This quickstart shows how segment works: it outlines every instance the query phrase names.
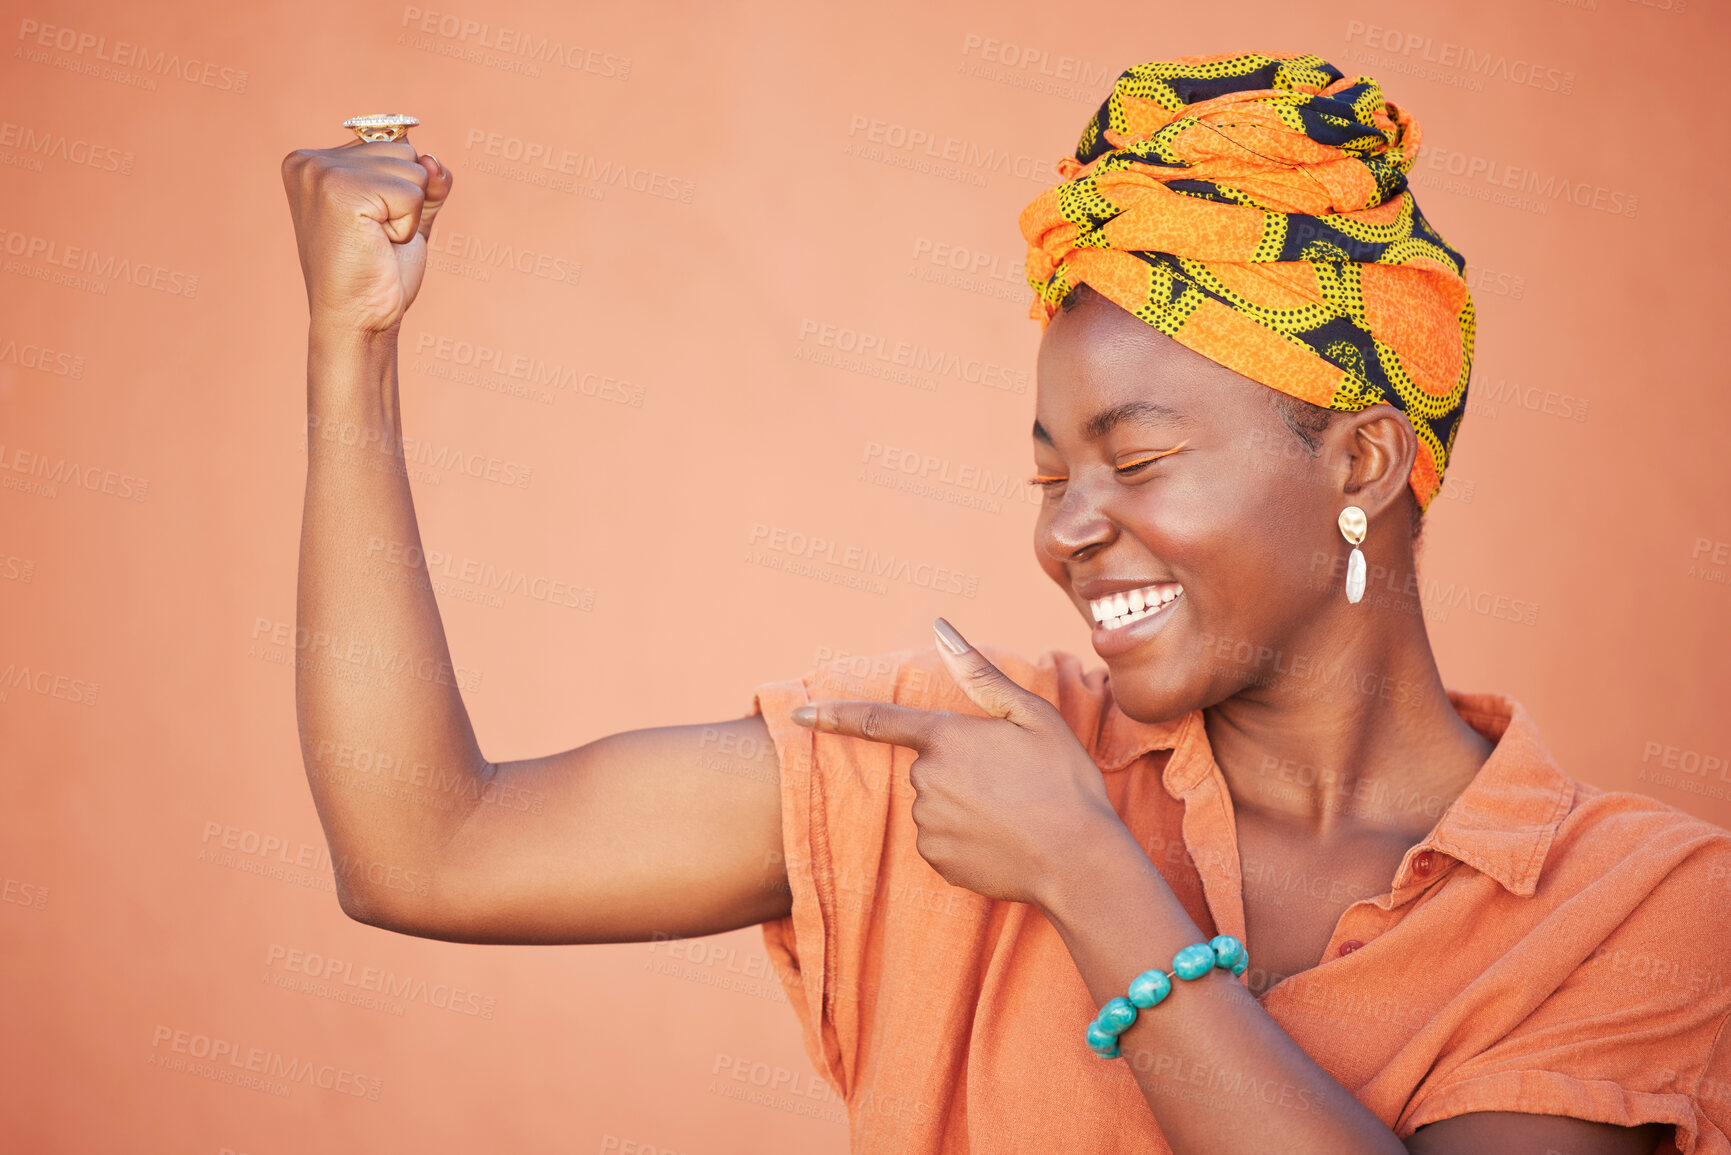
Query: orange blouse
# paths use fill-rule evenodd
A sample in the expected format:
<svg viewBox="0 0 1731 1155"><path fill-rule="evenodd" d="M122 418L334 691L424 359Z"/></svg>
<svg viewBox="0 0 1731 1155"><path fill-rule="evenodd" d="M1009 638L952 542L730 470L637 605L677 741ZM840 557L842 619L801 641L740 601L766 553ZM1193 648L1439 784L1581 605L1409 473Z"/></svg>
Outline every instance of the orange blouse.
<svg viewBox="0 0 1731 1155"><path fill-rule="evenodd" d="M1622 1125L1672 1123L1681 1155L1731 1155L1731 833L1645 796L1601 790L1562 773L1521 705L1500 696L1449 693L1457 713L1496 746L1481 771L1404 858L1386 892L1347 904L1319 965L1268 988L1261 1005L1322 1067L1405 1140L1421 1125L1464 1113L1495 1110L1564 1115ZM917 853L908 776L914 750L813 731L792 723L789 711L808 701L860 697L977 714L930 649L812 669L800 679L761 685L753 700L777 746L791 915L764 925L765 942L798 1015L810 1061L848 1106L853 1151L922 1155L961 1152L1169 1152L1130 1068L1092 1055L1082 1035L1097 1009L1056 930L1031 905L994 901L950 885ZM1204 933L1245 936L1242 873L1269 867L1240 863L1231 801L1198 712L1166 724L1137 723L1116 707L1105 668L1084 671L1075 655L1050 650L1033 663L988 646L980 649L1016 682L1054 703L1102 770L1113 805ZM1202 1065L1172 1074L1221 1106L1327 1109L1227 1069ZM1280 885L1313 887L1327 880L1285 878Z"/></svg>

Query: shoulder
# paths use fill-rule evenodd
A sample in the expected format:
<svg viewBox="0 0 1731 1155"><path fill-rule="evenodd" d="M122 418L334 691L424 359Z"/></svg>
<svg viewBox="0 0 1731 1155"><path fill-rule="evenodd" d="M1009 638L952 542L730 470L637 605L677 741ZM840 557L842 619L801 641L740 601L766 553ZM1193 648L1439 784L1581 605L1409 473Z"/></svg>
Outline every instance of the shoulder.
<svg viewBox="0 0 1731 1155"><path fill-rule="evenodd" d="M1648 795L1629 791L1609 790L1571 776L1574 798L1564 821L1564 829L1571 829L1595 847L1607 849L1617 845L1645 845L1650 849L1658 849L1652 844L1700 846L1721 852L1731 852L1731 830Z"/></svg>
<svg viewBox="0 0 1731 1155"><path fill-rule="evenodd" d="M813 699L847 698L881 700L923 708L970 712L975 709L949 674L934 647L891 650L873 654L823 653L801 679ZM1046 650L1033 657L990 644L975 643L981 652L1016 683L1067 711L1067 707L1102 709L1110 699L1109 677L1103 665L1086 671L1079 656L1060 650Z"/></svg>
<svg viewBox="0 0 1731 1155"><path fill-rule="evenodd" d="M1433 927L1444 926L1451 943L1467 943L1469 981L1451 994L1451 1036L1403 1114L1400 1134L1438 1119L1487 1110L1559 1115L1623 1125L1665 1121L1698 1136L1709 1132L1696 1088L1711 1071L1731 1006L1731 831L1632 791L1609 791L1565 774L1545 747L1526 711L1510 700L1450 694L1463 718L1497 744L1491 758L1445 820L1494 883L1464 873L1452 903L1446 887L1434 892Z"/></svg>
<svg viewBox="0 0 1731 1155"><path fill-rule="evenodd" d="M1642 1006L1699 1001L1689 1012L1722 1015L1731 1008L1731 831L1651 797L1627 791L1608 790L1571 777L1571 798L1538 875L1537 897L1552 917L1599 929L1603 935L1584 964L1608 1005L1629 1000Z"/></svg>
<svg viewBox="0 0 1731 1155"><path fill-rule="evenodd" d="M1457 713L1495 746L1490 757L1442 823L1454 835L1487 852L1493 849L1509 858L1507 874L1522 883L1517 892L1529 894L1535 873L1539 888L1557 898L1593 886L1606 895L1608 882L1630 904L1649 891L1677 891L1714 881L1731 896L1731 831L1647 795L1598 787L1568 773L1551 753L1530 713L1517 700L1496 694L1448 692Z"/></svg>
<svg viewBox="0 0 1731 1155"><path fill-rule="evenodd" d="M1573 800L1558 830L1546 869L1577 878L1600 878L1639 893L1644 905L1663 907L1663 913L1695 918L1723 916L1731 906L1731 831L1644 794L1603 789L1572 778Z"/></svg>
<svg viewBox="0 0 1731 1155"><path fill-rule="evenodd" d="M859 654L820 651L816 661L799 678L765 683L756 689L754 712L762 711L773 733L809 743L809 734L786 719L793 708L808 702L842 700L876 700L922 709L977 714L981 712L954 681L933 646ZM1114 707L1108 671L1103 665L1086 670L1078 655L1053 648L1030 657L1009 649L975 641L976 647L1014 682L1056 706L1068 726L1091 752L1122 743L1125 730L1141 730Z"/></svg>

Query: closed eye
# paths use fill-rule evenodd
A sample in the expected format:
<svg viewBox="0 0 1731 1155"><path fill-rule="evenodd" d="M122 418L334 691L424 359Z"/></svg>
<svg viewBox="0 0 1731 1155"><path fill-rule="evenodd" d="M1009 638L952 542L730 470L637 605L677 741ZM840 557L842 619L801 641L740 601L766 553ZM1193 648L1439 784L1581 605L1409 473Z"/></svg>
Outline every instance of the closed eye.
<svg viewBox="0 0 1731 1155"><path fill-rule="evenodd" d="M1144 456L1131 462L1115 467L1115 472L1121 476L1128 475L1157 460L1176 453L1187 445L1188 439L1169 449L1158 451Z"/></svg>
<svg viewBox="0 0 1731 1155"><path fill-rule="evenodd" d="M1155 461L1178 452L1188 443L1188 439L1174 447L1149 454L1130 462L1114 467L1115 474L1119 476L1130 476ZM1027 479L1028 483L1049 490L1067 481L1068 477L1057 475L1034 475Z"/></svg>

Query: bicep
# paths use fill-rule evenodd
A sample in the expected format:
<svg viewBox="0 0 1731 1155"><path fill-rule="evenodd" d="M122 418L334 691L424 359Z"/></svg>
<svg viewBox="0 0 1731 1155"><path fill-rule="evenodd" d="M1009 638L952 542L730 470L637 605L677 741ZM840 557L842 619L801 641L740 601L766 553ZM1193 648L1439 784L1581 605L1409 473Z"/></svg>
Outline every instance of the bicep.
<svg viewBox="0 0 1731 1155"><path fill-rule="evenodd" d="M1479 1155L1493 1151L1497 1155L1653 1155L1672 1129L1666 1124L1647 1124L1631 1128L1561 1116L1492 1111L1470 1113L1438 1121L1419 1128L1405 1144L1412 1155Z"/></svg>
<svg viewBox="0 0 1731 1155"><path fill-rule="evenodd" d="M719 723L642 729L617 733L553 756L498 764L465 804L471 812L440 855L434 871L428 926L393 927L414 934L471 942L536 943L626 942L717 933L785 916L791 907L782 855L779 767L776 752L761 714Z"/></svg>

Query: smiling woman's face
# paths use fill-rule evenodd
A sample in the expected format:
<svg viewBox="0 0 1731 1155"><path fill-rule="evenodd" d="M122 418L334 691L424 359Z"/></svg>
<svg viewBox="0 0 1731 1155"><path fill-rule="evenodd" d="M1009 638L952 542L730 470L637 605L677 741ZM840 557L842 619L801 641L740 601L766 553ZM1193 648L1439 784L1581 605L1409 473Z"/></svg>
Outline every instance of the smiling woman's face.
<svg viewBox="0 0 1731 1155"><path fill-rule="evenodd" d="M1049 485L1034 531L1038 562L1094 627L1093 644L1111 671L1114 695L1127 714L1144 721L1166 720L1215 703L1270 675L1266 655L1315 652L1319 628L1341 596L1333 564L1350 549L1336 527L1347 469L1333 453L1312 454L1280 418L1275 391L1195 353L1096 294L1050 321L1039 351L1034 449L1037 473L1062 480ZM1092 602L1121 593L1128 613L1097 622ZM1138 612L1132 591L1141 590L1144 608Z"/></svg>

